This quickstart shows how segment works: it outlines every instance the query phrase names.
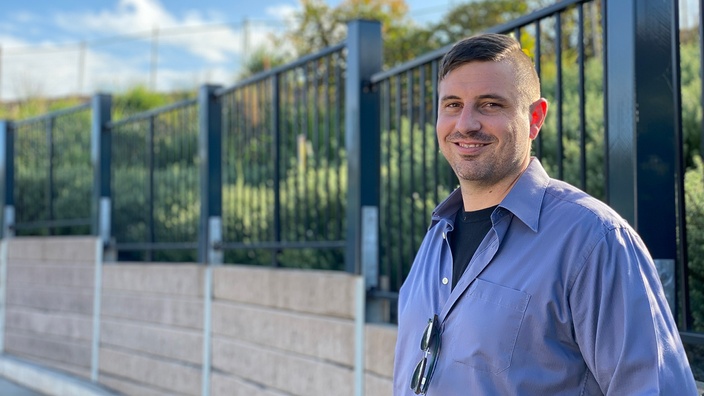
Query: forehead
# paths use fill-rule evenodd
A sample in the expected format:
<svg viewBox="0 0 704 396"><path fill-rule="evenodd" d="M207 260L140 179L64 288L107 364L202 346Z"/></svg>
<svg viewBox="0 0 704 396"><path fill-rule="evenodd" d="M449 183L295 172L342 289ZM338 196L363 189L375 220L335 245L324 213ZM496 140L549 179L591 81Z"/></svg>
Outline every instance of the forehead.
<svg viewBox="0 0 704 396"><path fill-rule="evenodd" d="M447 95L459 96L470 95L499 94L509 97L513 94L518 94L517 83L513 67L509 62L498 62L474 61L462 65L449 72L439 83L438 87L441 98Z"/></svg>

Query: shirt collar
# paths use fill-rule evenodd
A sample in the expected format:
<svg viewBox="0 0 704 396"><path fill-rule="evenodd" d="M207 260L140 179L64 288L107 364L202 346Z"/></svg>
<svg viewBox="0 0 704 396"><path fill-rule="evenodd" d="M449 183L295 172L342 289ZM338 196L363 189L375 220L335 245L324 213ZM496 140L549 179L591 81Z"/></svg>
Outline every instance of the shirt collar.
<svg viewBox="0 0 704 396"><path fill-rule="evenodd" d="M537 158L532 158L526 170L522 174L499 206L511 212L530 228L534 233L538 231L540 211L541 211L543 198L550 179L540 162ZM436 207L433 213L431 226L435 225L441 218L451 219L462 204L462 197L460 188L457 188L443 201Z"/></svg>
<svg viewBox="0 0 704 396"><path fill-rule="evenodd" d="M530 228L533 232L538 232L540 214L543 200L550 178L537 158L531 158L529 165L503 200L499 206L511 212Z"/></svg>

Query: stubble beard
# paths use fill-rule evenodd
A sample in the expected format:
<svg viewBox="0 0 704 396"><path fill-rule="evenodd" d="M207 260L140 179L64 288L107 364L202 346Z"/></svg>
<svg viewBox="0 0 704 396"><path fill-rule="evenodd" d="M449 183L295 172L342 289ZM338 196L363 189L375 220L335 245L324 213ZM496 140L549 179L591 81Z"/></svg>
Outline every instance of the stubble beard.
<svg viewBox="0 0 704 396"><path fill-rule="evenodd" d="M477 187L490 187L495 186L508 179L514 179L516 175L520 174L522 162L519 158L511 158L511 164L502 164L473 157L460 157L459 161L455 162L452 167L461 184L463 182L468 182Z"/></svg>

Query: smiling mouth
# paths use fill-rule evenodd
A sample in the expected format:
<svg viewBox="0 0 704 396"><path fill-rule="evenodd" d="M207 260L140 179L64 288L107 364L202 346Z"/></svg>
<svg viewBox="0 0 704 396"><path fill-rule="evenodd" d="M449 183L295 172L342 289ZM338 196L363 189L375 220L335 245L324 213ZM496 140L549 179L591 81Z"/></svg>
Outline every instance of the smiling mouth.
<svg viewBox="0 0 704 396"><path fill-rule="evenodd" d="M480 143L470 144L456 143L459 147L464 148L477 148L486 146L488 144Z"/></svg>

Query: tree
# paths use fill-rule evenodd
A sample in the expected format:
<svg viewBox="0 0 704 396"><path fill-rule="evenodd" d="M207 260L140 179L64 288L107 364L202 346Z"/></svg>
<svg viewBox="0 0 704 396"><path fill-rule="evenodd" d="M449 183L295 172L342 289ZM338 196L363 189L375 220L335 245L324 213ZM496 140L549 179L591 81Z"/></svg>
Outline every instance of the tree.
<svg viewBox="0 0 704 396"><path fill-rule="evenodd" d="M244 79L261 72L266 71L278 66L285 64L287 60L286 56L275 51L271 51L264 47L259 47L246 61L243 69L239 74L239 79ZM279 47L276 44L274 48Z"/></svg>
<svg viewBox="0 0 704 396"><path fill-rule="evenodd" d="M354 19L366 19L377 20L382 23L382 32L384 39L384 60L387 66L395 64L412 58L434 48L428 46L429 32L414 24L408 16L408 8L404 0L344 0L337 6L331 8L324 0L301 0L302 10L294 16L294 25L284 34L284 39L292 43L297 57L317 52L324 48L337 44L345 39L347 32L347 23Z"/></svg>

